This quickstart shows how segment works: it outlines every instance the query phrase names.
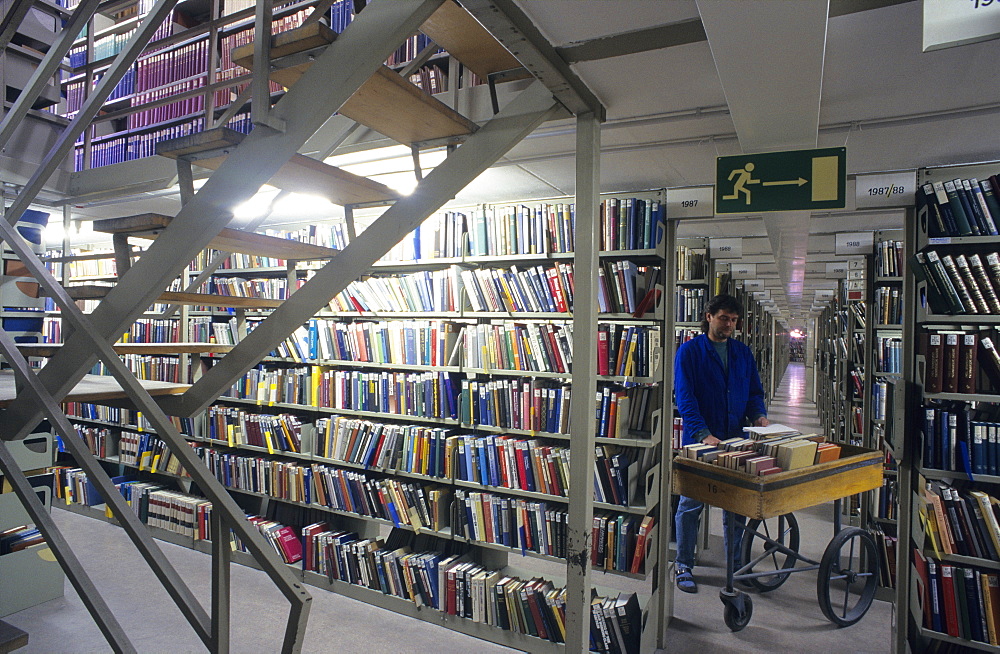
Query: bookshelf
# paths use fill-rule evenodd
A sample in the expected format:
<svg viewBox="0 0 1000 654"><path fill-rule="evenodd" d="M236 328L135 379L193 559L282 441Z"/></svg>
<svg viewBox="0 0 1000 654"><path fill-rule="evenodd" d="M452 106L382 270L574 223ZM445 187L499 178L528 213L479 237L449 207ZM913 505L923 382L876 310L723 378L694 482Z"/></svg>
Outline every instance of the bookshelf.
<svg viewBox="0 0 1000 654"><path fill-rule="evenodd" d="M580 499L569 487L569 396L577 370L572 369L573 265L573 198L555 198L538 202L466 207L431 217L387 256L288 338L205 413L177 423L196 454L247 511L300 528L321 521L378 541L388 529L435 542L441 552L462 551L489 570L508 571L511 556L564 565L568 507ZM662 610L664 589L672 589L658 557L662 516L665 370L669 303L665 298L667 263L663 218L663 190L604 196L598 227L599 277L598 343L596 448L598 469L623 468L622 485L599 475L594 512L601 545L593 563L602 574L650 584L640 611L649 617ZM95 405L66 407L72 421L88 434L91 450L113 473L189 491L190 483L166 456L153 426L133 412ZM555 646L528 634L493 628L437 612L418 612L412 599L337 579L308 567L298 572L307 583L430 620L512 647L544 652ZM381 496L418 497L411 512L388 508L399 504L334 494L329 490L352 484L379 489ZM216 344L128 343L116 346L120 352L192 347L195 355L216 354ZM204 550L206 543L153 528L154 535ZM399 390L393 397L361 392L372 382ZM261 275L261 270L224 267L216 273L225 276ZM278 427L254 428L281 423L294 440L278 439ZM478 223L487 228L483 240L470 232ZM84 506L73 510L100 515ZM594 483L579 492L594 493Z"/></svg>
<svg viewBox="0 0 1000 654"><path fill-rule="evenodd" d="M974 207L955 190L954 181L989 180L1000 168L995 163L922 169L918 171L918 205L907 214L906 235L908 270L904 281L904 319L902 337L904 344L913 344L914 355L903 362L903 383L913 391L905 394L905 419L897 419L893 427L913 436L906 438L899 468L900 507L899 522L899 552L909 552L899 567L897 602L909 608L896 640L916 649L947 643L974 651L996 651L995 634L985 619L991 608L980 609L973 601L990 594L996 576L998 555L991 533L995 518L988 500L999 492L992 464L989 427L995 419L1000 390L987 346L996 335L997 312L985 302L994 278L984 270L967 277L951 264L960 257L963 262L998 250L1000 242L981 219L996 214L985 201ZM979 235L963 235L979 217ZM939 611L934 612L930 592L938 593ZM963 281L970 283L961 295L952 290ZM954 589L964 589L967 595L959 599ZM956 229L958 216L964 216L963 226Z"/></svg>

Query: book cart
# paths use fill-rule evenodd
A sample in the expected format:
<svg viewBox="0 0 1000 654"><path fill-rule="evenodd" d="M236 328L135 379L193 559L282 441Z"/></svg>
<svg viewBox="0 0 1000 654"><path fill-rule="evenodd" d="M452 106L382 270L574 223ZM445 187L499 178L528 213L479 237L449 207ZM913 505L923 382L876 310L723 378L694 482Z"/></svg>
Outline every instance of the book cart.
<svg viewBox="0 0 1000 654"><path fill-rule="evenodd" d="M734 589L734 582L746 582L763 592L776 589L794 572L818 570L817 596L820 607L826 617L839 626L854 624L865 615L874 598L879 577L879 559L875 541L869 532L857 527L840 528L840 499L877 488L882 484L882 456L880 452L843 444L842 457L835 461L761 477L690 459L675 458L673 472L673 492L726 510L724 526L727 543L733 543L739 528L744 534L738 568L734 551L727 552L726 586L720 591L726 625L733 631L740 631L749 624L753 609L751 595ZM834 534L819 562L799 553L799 530L792 512L834 500ZM734 514L748 516L747 525L737 525Z"/></svg>

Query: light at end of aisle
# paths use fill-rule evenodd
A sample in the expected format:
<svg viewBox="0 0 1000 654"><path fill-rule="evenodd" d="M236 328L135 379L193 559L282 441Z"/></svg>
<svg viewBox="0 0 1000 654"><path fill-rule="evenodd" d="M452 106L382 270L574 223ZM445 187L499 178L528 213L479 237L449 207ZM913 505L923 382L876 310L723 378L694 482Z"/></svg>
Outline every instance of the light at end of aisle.
<svg viewBox="0 0 1000 654"><path fill-rule="evenodd" d="M799 329L794 329L790 332L789 336L794 339L801 339L805 337L805 335L803 331Z"/></svg>

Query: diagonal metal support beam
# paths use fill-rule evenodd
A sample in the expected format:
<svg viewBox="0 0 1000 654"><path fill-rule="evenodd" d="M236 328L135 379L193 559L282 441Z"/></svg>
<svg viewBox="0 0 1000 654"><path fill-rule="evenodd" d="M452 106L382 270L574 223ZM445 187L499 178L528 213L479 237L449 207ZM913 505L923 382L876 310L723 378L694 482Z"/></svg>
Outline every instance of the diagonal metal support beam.
<svg viewBox="0 0 1000 654"><path fill-rule="evenodd" d="M73 325L76 337L83 339L105 364L130 399L152 424L157 433L180 462L231 529L238 534L261 567L291 604L282 651L291 652L301 649L311 597L258 531L246 520L242 509L196 455L162 410L128 369L93 323L82 312L14 227L0 220L0 236L60 306L64 320ZM212 649L212 635L217 628L166 558L96 459L76 436L75 431L55 400L16 348L4 352L14 369L20 383L25 389L29 400L53 422L77 461L108 503L130 537L203 642ZM6 415L0 415L0 438L11 440L5 421ZM228 622L227 615L219 618Z"/></svg>
<svg viewBox="0 0 1000 654"><path fill-rule="evenodd" d="M60 135L35 172L18 195L4 216L10 224L16 223L72 149L77 139L89 126L111 93L123 77L176 4L177 0L159 0L143 20L135 33L115 59L92 93L84 103L77 115Z"/></svg>
<svg viewBox="0 0 1000 654"><path fill-rule="evenodd" d="M15 0L13 5L0 22L0 50L6 49L7 46L11 41L18 27L23 21L33 4L32 0Z"/></svg>
<svg viewBox="0 0 1000 654"><path fill-rule="evenodd" d="M399 241L490 166L539 125L560 112L561 108L543 84L534 82L488 123L481 128L422 181L412 195L399 200L260 324L235 348L210 370L184 395L164 404L178 415L191 415L205 408L294 329L304 323Z"/></svg>
<svg viewBox="0 0 1000 654"><path fill-rule="evenodd" d="M253 130L176 217L94 311L92 320L107 341L117 339L184 268L232 218L232 208L251 197L294 155L299 147L375 72L403 40L410 37L443 0L394 0L373 3L331 44L271 111L286 124L285 132L275 133L265 128ZM54 397L61 399L83 376L96 358L85 337L74 334L38 374ZM39 420L39 412L32 402L15 402L7 409L9 426L22 436Z"/></svg>
<svg viewBox="0 0 1000 654"><path fill-rule="evenodd" d="M0 124L0 149L4 148L15 131L45 87L58 70L64 57L81 31L96 11L101 0L83 0L76 8L69 20L47 52L44 58L36 68L25 87Z"/></svg>
<svg viewBox="0 0 1000 654"><path fill-rule="evenodd" d="M4 443L0 441L0 470L11 484L33 522L44 537L47 544L53 551L64 572L110 645L115 652L132 652L136 651L111 609L105 602L68 543L57 527L47 509L38 498L33 487L18 466ZM8 347L16 351L16 345L6 332L0 332L0 347L6 355Z"/></svg>

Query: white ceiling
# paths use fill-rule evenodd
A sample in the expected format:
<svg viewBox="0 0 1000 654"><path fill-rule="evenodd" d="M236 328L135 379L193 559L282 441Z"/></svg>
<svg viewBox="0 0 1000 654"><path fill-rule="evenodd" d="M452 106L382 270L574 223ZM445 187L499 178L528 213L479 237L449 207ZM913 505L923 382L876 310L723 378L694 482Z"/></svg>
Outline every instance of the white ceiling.
<svg viewBox="0 0 1000 654"><path fill-rule="evenodd" d="M838 15L826 20L826 0L619 0L514 0L556 48L644 28L699 19L702 8L707 40L570 65L607 108L607 121L602 130L602 191L620 191L713 184L716 156L752 151L801 147L847 147L847 175L1000 159L999 40L921 53L921 2L914 0L834 0ZM833 258L835 232L901 227L901 211L853 212L853 184L849 181L847 211L812 215L736 216L682 223L683 236L747 236L744 252L753 259L797 326L813 300L813 288L829 287L824 264ZM571 194L575 191L573 123L565 121L543 126L458 197L455 202L511 200ZM79 208L84 215L126 215L124 206ZM176 197L158 198L156 210L166 212ZM796 254L805 260L793 266Z"/></svg>

